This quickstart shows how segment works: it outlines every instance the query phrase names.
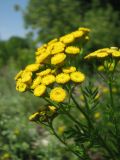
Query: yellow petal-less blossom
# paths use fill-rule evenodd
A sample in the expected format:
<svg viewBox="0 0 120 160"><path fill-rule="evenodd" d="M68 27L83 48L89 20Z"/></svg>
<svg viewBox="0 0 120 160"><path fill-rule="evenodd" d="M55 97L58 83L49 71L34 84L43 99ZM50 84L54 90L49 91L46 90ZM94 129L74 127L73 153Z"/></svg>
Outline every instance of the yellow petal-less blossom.
<svg viewBox="0 0 120 160"><path fill-rule="evenodd" d="M55 76L51 74L47 74L49 75L44 76L41 81L41 83L45 85L49 85L55 82Z"/></svg>
<svg viewBox="0 0 120 160"><path fill-rule="evenodd" d="M51 54L55 54L63 52L65 47L65 43L64 45L62 42L59 42L55 43L55 44L52 51L51 50Z"/></svg>
<svg viewBox="0 0 120 160"><path fill-rule="evenodd" d="M72 46L68 46L65 50L66 53L69 54L79 54L80 53L80 49L77 47Z"/></svg>
<svg viewBox="0 0 120 160"><path fill-rule="evenodd" d="M104 71L104 67L105 66L101 65L96 69L101 72L102 71Z"/></svg>
<svg viewBox="0 0 120 160"><path fill-rule="evenodd" d="M16 80L21 77L21 76L23 72L23 70L21 70L21 72L20 70L14 78Z"/></svg>
<svg viewBox="0 0 120 160"><path fill-rule="evenodd" d="M27 66L26 66L25 70L27 71L31 71L32 72L36 71L40 68L40 64L31 64Z"/></svg>
<svg viewBox="0 0 120 160"><path fill-rule="evenodd" d="M18 81L17 80L16 86L16 90L20 92L25 92L27 88L27 84L26 84L22 82L19 82L22 80Z"/></svg>
<svg viewBox="0 0 120 160"><path fill-rule="evenodd" d="M57 53L59 54L55 54L51 59L51 64L56 65L61 63L65 60L66 56L64 53Z"/></svg>
<svg viewBox="0 0 120 160"><path fill-rule="evenodd" d="M39 76L35 78L30 88L33 89L37 87L41 82L41 77Z"/></svg>
<svg viewBox="0 0 120 160"><path fill-rule="evenodd" d="M69 74L65 73L61 73L57 75L56 78L56 82L59 83L63 84L67 83L70 79L70 78Z"/></svg>
<svg viewBox="0 0 120 160"><path fill-rule="evenodd" d="M78 71L72 73L71 72L70 77L73 82L80 83L84 81L85 79L85 75L82 73Z"/></svg>
<svg viewBox="0 0 120 160"><path fill-rule="evenodd" d="M32 72L28 71L24 71L22 75L21 74L22 82L26 83L24 82L29 82L31 80L32 76Z"/></svg>
<svg viewBox="0 0 120 160"><path fill-rule="evenodd" d="M56 38L48 42L48 45L50 45L55 43L59 40Z"/></svg>
<svg viewBox="0 0 120 160"><path fill-rule="evenodd" d="M66 96L66 92L63 88L59 87L55 87L57 88L52 89L50 93L50 99L57 102L63 102L65 100Z"/></svg>
<svg viewBox="0 0 120 160"><path fill-rule="evenodd" d="M44 63L44 59L45 61L46 57L47 59L50 54L50 52L45 52L36 57L36 63L41 64L39 63Z"/></svg>
<svg viewBox="0 0 120 160"><path fill-rule="evenodd" d="M65 73L71 73L76 71L76 67L72 66L68 67L62 68L62 71Z"/></svg>
<svg viewBox="0 0 120 160"><path fill-rule="evenodd" d="M101 52L97 54L96 57L99 58L103 58L108 57L108 53L104 52Z"/></svg>
<svg viewBox="0 0 120 160"><path fill-rule="evenodd" d="M114 58L119 58L120 56L120 51L114 51L113 50L112 55Z"/></svg>
<svg viewBox="0 0 120 160"><path fill-rule="evenodd" d="M74 38L73 34L68 34L60 38L60 41L64 43L64 44L68 44L74 42L75 38Z"/></svg>
<svg viewBox="0 0 120 160"><path fill-rule="evenodd" d="M46 90L46 86L42 84L40 85L39 85L35 88L33 93L34 93L35 96L42 96L45 92Z"/></svg>
<svg viewBox="0 0 120 160"><path fill-rule="evenodd" d="M40 116L39 112L35 112L37 113L33 113L33 114L29 116L29 121L34 121L38 120Z"/></svg>
<svg viewBox="0 0 120 160"><path fill-rule="evenodd" d="M37 56L45 52L46 50L47 45L45 44L43 45L37 49L37 51L35 53L36 57Z"/></svg>
<svg viewBox="0 0 120 160"><path fill-rule="evenodd" d="M96 51L91 53L84 57L84 59L91 59L95 58L99 59L108 57L119 58L120 58L120 51L119 51L115 49L117 47L112 48L114 47L110 48L106 48L100 49Z"/></svg>
<svg viewBox="0 0 120 160"><path fill-rule="evenodd" d="M90 31L90 29L89 28L81 27L77 30L82 31L85 33L91 32Z"/></svg>
<svg viewBox="0 0 120 160"><path fill-rule="evenodd" d="M49 68L47 69L42 71L38 73L36 73L36 75L41 76L41 77L49 74L50 72L51 74L51 69Z"/></svg>
<svg viewBox="0 0 120 160"><path fill-rule="evenodd" d="M74 37L75 38L79 38L83 36L84 34L84 32L79 30L73 32L72 33Z"/></svg>

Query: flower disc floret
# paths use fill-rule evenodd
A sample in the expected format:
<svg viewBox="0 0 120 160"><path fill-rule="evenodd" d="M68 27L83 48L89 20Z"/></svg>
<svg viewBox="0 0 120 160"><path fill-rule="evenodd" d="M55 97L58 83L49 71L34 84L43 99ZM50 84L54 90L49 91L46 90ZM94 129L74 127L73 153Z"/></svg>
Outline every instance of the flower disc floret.
<svg viewBox="0 0 120 160"><path fill-rule="evenodd" d="M67 83L70 79L70 78L69 74L65 73L61 73L57 75L56 78L56 82L59 83L63 84Z"/></svg>
<svg viewBox="0 0 120 160"><path fill-rule="evenodd" d="M55 76L51 74L49 75L47 75L42 78L41 83L45 85L49 85L55 82Z"/></svg>
<svg viewBox="0 0 120 160"><path fill-rule="evenodd" d="M50 54L49 50L48 52L45 52L36 57L36 63L41 64L39 63L44 63L45 59L48 58L48 57Z"/></svg>
<svg viewBox="0 0 120 160"><path fill-rule="evenodd" d="M55 55L51 58L51 64L56 65L61 63L65 60L66 56L64 53L59 53Z"/></svg>
<svg viewBox="0 0 120 160"><path fill-rule="evenodd" d="M70 77L73 82L80 83L84 81L85 79L85 75L82 73L78 71L72 73L71 72Z"/></svg>
<svg viewBox="0 0 120 160"><path fill-rule="evenodd" d="M50 99L57 102L63 102L65 100L66 96L66 92L63 88L59 87L55 87L57 88L52 89L50 93Z"/></svg>
<svg viewBox="0 0 120 160"><path fill-rule="evenodd" d="M80 49L78 47L70 46L66 48L65 52L68 54L79 54L80 53Z"/></svg>
<svg viewBox="0 0 120 160"><path fill-rule="evenodd" d="M41 84L42 85L38 85L34 90L34 95L37 96L41 96L45 93L46 87L45 85Z"/></svg>

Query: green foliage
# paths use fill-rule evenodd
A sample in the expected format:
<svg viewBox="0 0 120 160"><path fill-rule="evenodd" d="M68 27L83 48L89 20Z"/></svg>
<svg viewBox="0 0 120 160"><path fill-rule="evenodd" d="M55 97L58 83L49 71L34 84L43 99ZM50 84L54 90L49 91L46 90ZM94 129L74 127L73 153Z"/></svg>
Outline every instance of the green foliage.
<svg viewBox="0 0 120 160"><path fill-rule="evenodd" d="M114 45L112 46L117 45L120 43L119 39L120 35L120 31L119 12L114 10L112 6L105 2L104 1L104 6L102 1L97 0L91 1L87 1L60 0L61 1L54 0L50 1L44 0L39 1L39 0L33 1L35 0L29 0L28 5L25 11L24 12L24 17L26 25L26 26L32 28L34 32L35 30L37 33L37 38L38 42L46 42L53 38L55 38L70 32L78 28L79 27L83 26L91 28L93 32L92 31L91 39L92 39L88 46L89 49L104 47Z"/></svg>

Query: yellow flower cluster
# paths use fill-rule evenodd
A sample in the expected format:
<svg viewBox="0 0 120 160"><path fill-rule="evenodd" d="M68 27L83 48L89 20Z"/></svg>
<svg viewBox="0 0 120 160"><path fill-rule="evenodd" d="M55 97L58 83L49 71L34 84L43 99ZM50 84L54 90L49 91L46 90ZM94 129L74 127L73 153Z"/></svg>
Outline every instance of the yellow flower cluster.
<svg viewBox="0 0 120 160"><path fill-rule="evenodd" d="M47 108L41 111L36 112L29 116L29 121L34 121L47 122L51 119L55 117L57 114L57 108L54 106L47 106Z"/></svg>
<svg viewBox="0 0 120 160"><path fill-rule="evenodd" d="M95 59L93 58L101 59L109 57L118 58L120 58L120 50L116 50L118 49L116 47L113 47L109 48L105 48L97 50L89 54L84 58L87 59Z"/></svg>
<svg viewBox="0 0 120 160"><path fill-rule="evenodd" d="M90 30L87 28L79 28L78 30L66 35L61 37L58 39L54 39L46 44L45 44L38 48L36 52L35 51L36 58L35 63L26 66L24 70L22 70L15 76L16 84L16 90L20 92L31 91L34 95L39 97L42 96L49 96L50 99L57 102L62 102L66 99L67 94L64 88L64 85L71 82L76 83L80 83L84 81L85 79L85 75L77 70L75 66L70 66L70 62L74 60L73 56L75 56L79 54L81 49L78 47L74 46L75 42L81 39L81 40L85 39L88 34ZM68 59L70 59L69 63L67 63ZM36 114L32 116L34 117L35 115L35 118L37 114ZM66 59L66 64L65 62Z"/></svg>

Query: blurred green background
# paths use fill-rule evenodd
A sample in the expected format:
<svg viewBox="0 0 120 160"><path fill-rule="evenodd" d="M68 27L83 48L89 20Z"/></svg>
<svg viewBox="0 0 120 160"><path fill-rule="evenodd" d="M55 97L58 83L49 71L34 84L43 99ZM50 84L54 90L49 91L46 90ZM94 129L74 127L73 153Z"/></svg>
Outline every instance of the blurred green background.
<svg viewBox="0 0 120 160"><path fill-rule="evenodd" d="M36 111L41 105L44 105L44 102L33 96L27 93L21 94L16 91L15 88L14 76L20 69L25 67L28 63L34 62L34 55L35 49L43 43L60 36L75 30L80 27L88 27L91 29L90 38L91 39L88 43L86 47L86 53L94 50L99 48L106 47L116 46L120 47L120 1L110 0L48 0L25 0L26 5L24 6L19 4L17 0L15 0L12 9L14 10L14 14L20 14L24 23L24 26L27 30L27 34L22 37L14 34L10 36L5 39L1 37L0 42L0 160L75 160L76 158L69 154L57 140L53 137L49 136L48 132L41 127L28 121L28 116L32 113ZM61 132L64 127L63 123L61 121L59 131ZM5 22L4 16L1 9L0 13ZM8 0L0 2L2 7L2 3L8 3ZM16 23L12 30L16 30ZM9 13L5 12L9 19ZM0 34L4 36L0 28ZM17 19L12 20L17 22ZM13 21L10 19L10 23ZM16 31L19 32L19 29ZM9 25L8 28L9 31Z"/></svg>

